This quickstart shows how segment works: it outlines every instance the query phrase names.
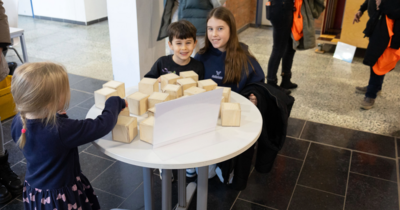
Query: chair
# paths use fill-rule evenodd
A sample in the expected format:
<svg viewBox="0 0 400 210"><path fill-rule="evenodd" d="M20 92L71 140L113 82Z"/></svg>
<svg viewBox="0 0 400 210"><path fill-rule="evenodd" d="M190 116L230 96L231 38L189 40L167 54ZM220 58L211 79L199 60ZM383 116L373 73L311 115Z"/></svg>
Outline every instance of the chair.
<svg viewBox="0 0 400 210"><path fill-rule="evenodd" d="M4 149L4 139L2 125L1 120L1 116L0 119L0 154L4 154L5 150Z"/></svg>
<svg viewBox="0 0 400 210"><path fill-rule="evenodd" d="M4 2L4 5L3 5L6 11L6 14L8 17L9 26L11 27L18 28L18 12L19 0L8 0ZM8 47L9 50L13 50L16 54L22 63L24 63L20 55L16 49L15 48L20 42L18 38L15 38L11 40L11 45L9 46Z"/></svg>

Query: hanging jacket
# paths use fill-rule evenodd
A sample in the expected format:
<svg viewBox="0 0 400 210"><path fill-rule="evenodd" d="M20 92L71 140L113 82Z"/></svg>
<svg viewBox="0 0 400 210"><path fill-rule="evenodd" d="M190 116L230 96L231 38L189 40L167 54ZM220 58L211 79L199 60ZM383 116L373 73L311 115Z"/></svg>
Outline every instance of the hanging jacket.
<svg viewBox="0 0 400 210"><path fill-rule="evenodd" d="M394 34L393 30L395 22L391 19L386 16L386 21L390 38L389 44L385 51L383 53L373 67L373 70L375 74L380 75L384 75L395 68L397 63L400 59L400 49L395 49L391 48L391 43L393 39Z"/></svg>
<svg viewBox="0 0 400 210"><path fill-rule="evenodd" d="M2 0L0 0L0 47L4 49L5 48L9 45L11 45L11 42L9 29L8 18L6 14L5 13L5 9L4 9ZM1 54L1 50L0 52Z"/></svg>
<svg viewBox="0 0 400 210"><path fill-rule="evenodd" d="M301 9L303 1L304 0L295 0L294 5L293 22L292 27L291 29L293 38L295 41L299 41L303 36L303 17L301 14Z"/></svg>
<svg viewBox="0 0 400 210"><path fill-rule="evenodd" d="M298 50L305 50L314 48L316 45L315 39L316 40L315 34L314 19L317 19L324 10L325 8L324 4L324 0L304 0L302 1L301 10L301 15L303 19L303 23L302 27L303 31L303 35L301 39L300 40L296 40L292 33L293 45L293 49ZM293 24L294 24L299 21L294 20ZM298 14L297 16L293 18L299 18Z"/></svg>
<svg viewBox="0 0 400 210"><path fill-rule="evenodd" d="M257 152L255 168L258 172L265 173L270 171L277 154L283 146L285 142L289 116L295 99L291 96L286 94L278 88L262 82L248 84L240 93L242 95L247 98L253 93L257 98L257 106L263 118L263 125L261 134L258 140ZM230 160L218 164L218 167L221 169L225 184L229 181L229 176L232 171L234 171L234 175L232 185L236 190L241 190L246 189L248 177L250 172L255 149L254 145L240 155Z"/></svg>
<svg viewBox="0 0 400 210"><path fill-rule="evenodd" d="M225 3L226 0L179 0L178 17L179 20L184 19L190 22L196 27L197 31L196 36L205 36L207 23L206 24L208 13L214 8L220 6ZM161 40L168 36L167 30L169 25L171 24L171 19L173 7L176 0L164 0L164 11L162 17L161 24L157 41Z"/></svg>
<svg viewBox="0 0 400 210"><path fill-rule="evenodd" d="M384 52L388 46L391 39L390 47L394 49L400 49L400 0L383 0L378 10L376 10L375 0L366 0L366 2L361 6L360 11L363 12L368 8L368 14L370 18L367 23L364 33L366 37L369 37L369 43L365 55L363 62L366 65L373 67ZM386 16L394 21L393 29L393 33L392 40L389 34Z"/></svg>

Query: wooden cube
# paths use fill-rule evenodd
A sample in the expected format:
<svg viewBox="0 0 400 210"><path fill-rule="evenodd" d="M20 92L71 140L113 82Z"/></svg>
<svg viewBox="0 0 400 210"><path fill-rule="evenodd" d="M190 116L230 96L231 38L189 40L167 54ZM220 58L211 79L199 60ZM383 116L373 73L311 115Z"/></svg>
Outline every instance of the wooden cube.
<svg viewBox="0 0 400 210"><path fill-rule="evenodd" d="M155 107L151 108L148 110L148 115L149 117L153 116L154 118L155 114Z"/></svg>
<svg viewBox="0 0 400 210"><path fill-rule="evenodd" d="M217 83L216 83L211 79L208 79L204 80L198 81L198 87L201 88L205 89L206 91L210 91L215 89L217 87Z"/></svg>
<svg viewBox="0 0 400 210"><path fill-rule="evenodd" d="M113 81L106 82L108 83L103 84L103 88L106 87L117 90L118 96L122 97L120 98L125 98L125 84L121 82L115 81L111 80Z"/></svg>
<svg viewBox="0 0 400 210"><path fill-rule="evenodd" d="M225 99L225 102L228 103L230 102L231 88L227 87L222 87L219 86L215 88L218 89L223 88L223 95Z"/></svg>
<svg viewBox="0 0 400 210"><path fill-rule="evenodd" d="M181 86L182 88L182 94L183 96L184 91L192 87L197 87L197 82L195 81L191 78L184 78L186 79L181 79L177 80L177 84Z"/></svg>
<svg viewBox="0 0 400 210"><path fill-rule="evenodd" d="M138 133L137 124L137 118L133 117L124 116L120 116L119 115L118 120L116 125L112 131L112 137L114 141L117 141L125 143L130 143L136 137Z"/></svg>
<svg viewBox="0 0 400 210"><path fill-rule="evenodd" d="M139 116L145 114L148 108L148 101L149 95L140 92L136 92L130 95L126 98L128 102L129 109L131 114L137 115Z"/></svg>
<svg viewBox="0 0 400 210"><path fill-rule="evenodd" d="M221 98L220 108L219 117L221 117L222 104L225 103L225 98L223 95Z"/></svg>
<svg viewBox="0 0 400 210"><path fill-rule="evenodd" d="M238 127L240 126L241 116L241 111L240 104L238 103L222 103L221 108L221 122L222 126L229 127Z"/></svg>
<svg viewBox="0 0 400 210"><path fill-rule="evenodd" d="M196 87L192 87L190 88L185 90L184 92L184 96L189 96L205 92L207 91L201 88Z"/></svg>
<svg viewBox="0 0 400 210"><path fill-rule="evenodd" d="M154 92L159 92L159 88L158 79L147 78L143 78L139 83L139 92L149 95L150 95Z"/></svg>
<svg viewBox="0 0 400 210"><path fill-rule="evenodd" d="M95 100L95 105L97 108L104 109L106 100L110 97L113 96L118 96L118 92L114 89L108 88L103 88L94 92Z"/></svg>
<svg viewBox="0 0 400 210"><path fill-rule="evenodd" d="M183 78L192 78L193 80L197 82L199 79L199 78L198 74L193 71L182 71L184 72L180 72L179 76Z"/></svg>
<svg viewBox="0 0 400 210"><path fill-rule="evenodd" d="M153 140L153 131L155 118L154 117L150 117L144 120L140 123L140 140L141 140L147 143L152 144Z"/></svg>
<svg viewBox="0 0 400 210"><path fill-rule="evenodd" d="M177 80L181 78L177 75L173 73L169 73L171 74L162 75L161 78L161 89L164 90L165 86L167 86L169 84L175 85Z"/></svg>
<svg viewBox="0 0 400 210"><path fill-rule="evenodd" d="M170 96L170 100L176 99L182 96L182 90L181 86L178 85L168 84L164 87L163 92L164 93L168 93Z"/></svg>
<svg viewBox="0 0 400 210"><path fill-rule="evenodd" d="M170 95L167 93L154 92L148 99L148 108L152 108L155 107L155 104L160 103L167 101L171 100L170 99Z"/></svg>
<svg viewBox="0 0 400 210"><path fill-rule="evenodd" d="M125 109L120 112L119 116L130 116L129 107L126 107Z"/></svg>

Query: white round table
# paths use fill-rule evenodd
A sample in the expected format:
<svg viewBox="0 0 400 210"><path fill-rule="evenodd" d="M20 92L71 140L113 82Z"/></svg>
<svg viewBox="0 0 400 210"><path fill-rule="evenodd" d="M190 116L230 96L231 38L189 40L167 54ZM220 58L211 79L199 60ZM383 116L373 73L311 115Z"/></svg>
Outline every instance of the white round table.
<svg viewBox="0 0 400 210"><path fill-rule="evenodd" d="M207 209L208 179L208 165L219 163L237 156L245 151L253 145L257 140L261 133L262 127L262 117L257 107L252 104L248 99L234 92L231 92L231 102L241 103L241 127L222 127L219 120L215 131L202 134L191 138L158 148L153 149L151 145L140 140L139 135L129 144L112 141L112 137L111 132L107 135L93 142L98 149L107 155L125 163L143 167L145 196L145 209L153 209L152 182L152 174L151 169L156 168L167 169L163 170L162 193L162 203L163 209L171 209L171 169L181 169L178 173L179 204L177 209L186 209L190 200L186 198L185 168L199 168L198 177L197 209ZM101 114L102 110L93 106L88 112L86 117L94 119ZM138 91L137 87L133 87L126 90L126 96ZM183 151L179 151L179 148L187 148L188 144L192 145L193 149L187 152ZM140 116L130 115L137 117L138 123L147 118L147 114ZM189 184L190 190L194 192L195 186ZM164 156L170 151L171 155Z"/></svg>

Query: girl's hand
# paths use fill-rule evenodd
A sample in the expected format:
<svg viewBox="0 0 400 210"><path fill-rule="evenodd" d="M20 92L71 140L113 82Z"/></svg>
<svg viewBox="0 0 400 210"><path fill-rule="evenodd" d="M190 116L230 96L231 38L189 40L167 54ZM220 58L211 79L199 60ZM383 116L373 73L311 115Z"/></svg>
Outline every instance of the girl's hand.
<svg viewBox="0 0 400 210"><path fill-rule="evenodd" d="M124 99L126 107L120 111L126 110L124 109L128 108L128 103L126 99Z"/></svg>
<svg viewBox="0 0 400 210"><path fill-rule="evenodd" d="M379 6L380 6L382 0L376 0L377 10L379 10Z"/></svg>
<svg viewBox="0 0 400 210"><path fill-rule="evenodd" d="M161 77L159 77L158 80L159 83L161 83Z"/></svg>
<svg viewBox="0 0 400 210"><path fill-rule="evenodd" d="M257 97L253 94L252 93L249 97L249 99L256 107L257 105Z"/></svg>

